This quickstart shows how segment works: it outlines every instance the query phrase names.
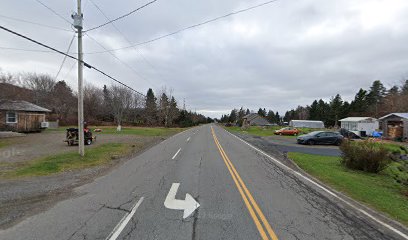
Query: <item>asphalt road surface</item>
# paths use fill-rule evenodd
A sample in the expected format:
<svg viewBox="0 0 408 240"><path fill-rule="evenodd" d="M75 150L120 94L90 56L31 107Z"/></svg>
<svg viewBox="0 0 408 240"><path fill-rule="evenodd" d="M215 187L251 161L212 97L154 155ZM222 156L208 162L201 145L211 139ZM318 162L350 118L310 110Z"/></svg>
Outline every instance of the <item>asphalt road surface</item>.
<svg viewBox="0 0 408 240"><path fill-rule="evenodd" d="M271 151L276 150L282 152L297 152L301 153L321 155L328 156L341 156L341 152L338 146L328 145L305 145L297 144L296 138L287 138L284 136L266 136L264 137L248 135L250 134L234 133L238 136L258 147L263 149L267 149L272 148Z"/></svg>
<svg viewBox="0 0 408 240"><path fill-rule="evenodd" d="M187 130L174 136L155 146L120 166L107 175L76 189L76 197L60 202L41 213L28 218L8 229L0 231L0 240L32 239L407 239L406 230L384 222L371 215L338 200L335 194L316 184L308 178L285 167L216 125L206 125Z"/></svg>

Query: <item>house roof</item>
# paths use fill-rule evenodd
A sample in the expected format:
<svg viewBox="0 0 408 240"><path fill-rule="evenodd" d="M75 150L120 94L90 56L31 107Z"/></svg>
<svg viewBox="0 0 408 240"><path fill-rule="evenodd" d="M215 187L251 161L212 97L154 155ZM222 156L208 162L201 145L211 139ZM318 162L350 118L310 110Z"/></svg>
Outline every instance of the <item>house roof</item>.
<svg viewBox="0 0 408 240"><path fill-rule="evenodd" d="M0 110L18 111L37 112L51 112L50 110L39 106L32 103L26 101L22 101L18 100L19 101L7 100L0 100Z"/></svg>
<svg viewBox="0 0 408 240"><path fill-rule="evenodd" d="M379 119L381 120L393 115L403 118L408 119L408 113L391 113L389 114L384 116L380 118Z"/></svg>
<svg viewBox="0 0 408 240"><path fill-rule="evenodd" d="M243 118L246 118L247 120L251 120L258 117L262 117L258 114L256 113L251 113L249 114L244 116Z"/></svg>
<svg viewBox="0 0 408 240"><path fill-rule="evenodd" d="M266 125L270 123L263 117L256 113L252 113L250 114L249 114L243 117L244 118L248 120L246 121L249 121L254 124L261 125Z"/></svg>
<svg viewBox="0 0 408 240"><path fill-rule="evenodd" d="M324 123L322 121L312 120L291 120L291 122L297 122L312 123Z"/></svg>
<svg viewBox="0 0 408 240"><path fill-rule="evenodd" d="M377 120L376 118L368 117L349 117L339 120L340 122L344 121L345 122L358 122L366 120Z"/></svg>

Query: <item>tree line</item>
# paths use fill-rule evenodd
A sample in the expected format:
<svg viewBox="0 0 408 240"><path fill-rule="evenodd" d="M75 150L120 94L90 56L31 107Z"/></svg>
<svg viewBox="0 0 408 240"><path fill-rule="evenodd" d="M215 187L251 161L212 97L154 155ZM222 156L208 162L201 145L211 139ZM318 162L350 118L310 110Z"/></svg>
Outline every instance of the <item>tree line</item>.
<svg viewBox="0 0 408 240"><path fill-rule="evenodd" d="M100 88L88 83L84 88L84 113L85 121L93 125L113 124L122 125L149 126L176 127L187 127L209 122L213 120L200 114L180 108L176 99L172 91L165 88L159 91L157 97L152 89L148 89L146 96L142 96L123 86L113 84ZM62 125L77 125L77 93L63 80L58 81L47 74L27 73L14 76L12 74L0 73L0 99L17 100L24 100L46 108L52 111L49 117L50 121L58 121Z"/></svg>
<svg viewBox="0 0 408 240"><path fill-rule="evenodd" d="M400 85L395 85L388 89L383 84L380 80L374 80L369 89L359 89L355 95L354 99L349 102L343 100L340 94L337 94L328 101L322 99L314 100L310 105L304 106L299 106L295 109L288 110L282 117L276 112L260 107L257 113L261 116L266 118L271 123L281 124L284 122L288 122L292 120L316 120L323 121L326 127L334 127L339 126L339 120L348 117L373 117L378 118L393 112L408 112L408 80L403 81ZM241 126L243 116L252 112L248 109L244 110L243 106L239 109L233 109L230 114L223 115L220 120L222 123L236 123Z"/></svg>

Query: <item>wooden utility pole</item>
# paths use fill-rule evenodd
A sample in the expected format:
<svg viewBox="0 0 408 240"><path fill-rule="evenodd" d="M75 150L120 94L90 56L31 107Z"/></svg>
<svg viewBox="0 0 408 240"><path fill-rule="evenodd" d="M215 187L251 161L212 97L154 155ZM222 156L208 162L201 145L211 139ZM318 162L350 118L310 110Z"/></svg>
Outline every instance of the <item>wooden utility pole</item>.
<svg viewBox="0 0 408 240"><path fill-rule="evenodd" d="M74 26L77 30L78 38L78 127L79 153L81 156L85 156L84 143L84 124L83 101L83 60L82 37L82 28L83 28L82 24L83 16L81 10L81 0L77 0L77 13L72 15L74 22Z"/></svg>

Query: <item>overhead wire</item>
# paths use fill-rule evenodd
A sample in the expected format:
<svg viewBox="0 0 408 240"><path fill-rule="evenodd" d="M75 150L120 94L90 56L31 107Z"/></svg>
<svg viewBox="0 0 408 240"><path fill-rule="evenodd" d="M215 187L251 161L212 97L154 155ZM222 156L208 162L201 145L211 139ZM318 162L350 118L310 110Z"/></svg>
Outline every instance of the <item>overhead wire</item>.
<svg viewBox="0 0 408 240"><path fill-rule="evenodd" d="M57 79L63 67L67 57L67 55L64 55L63 61L62 62L57 73L55 77L55 79ZM68 54L70 50L76 35L76 34L75 32L69 44L68 48L66 52L66 54Z"/></svg>
<svg viewBox="0 0 408 240"><path fill-rule="evenodd" d="M35 52L50 53L56 53L53 51L43 50L27 49L18 48L10 47L1 47L0 45L0 49L7 50L21 51L26 52Z"/></svg>
<svg viewBox="0 0 408 240"><path fill-rule="evenodd" d="M63 31L72 32L72 30L62 28L54 26L44 24L30 21L23 19L21 19L13 17L2 15L0 13L0 17L3 18L15 21L27 23L35 25L52 29L59 30Z"/></svg>
<svg viewBox="0 0 408 240"><path fill-rule="evenodd" d="M24 35L23 35L12 30L0 25L0 29L2 29L8 32L25 39L36 44L66 56L66 57L79 61L79 59L75 57L61 51L55 48L49 46L43 43L37 41ZM114 81L122 85L139 94L145 97L147 97L145 95L138 91L132 88L126 84L120 81L101 70L91 65L84 61L82 61L85 67L92 69L100 73Z"/></svg>
<svg viewBox="0 0 408 240"><path fill-rule="evenodd" d="M66 18L60 14L50 7L45 4L42 1L38 0L34 0L46 8L50 11L55 15L59 17L61 19L68 23L70 25L72 25L71 21Z"/></svg>
<svg viewBox="0 0 408 240"><path fill-rule="evenodd" d="M135 48L134 48L139 54L140 58L148 65L162 78L163 78L162 76L152 64L144 57L142 52L139 49ZM131 42L126 36L114 23L115 22L112 22L110 23L115 30L130 44L131 44ZM89 0L99 12L104 16L106 20L110 21L111 20L104 12L93 0ZM106 48L103 49L107 50ZM100 43L99 45L101 45Z"/></svg>
<svg viewBox="0 0 408 240"><path fill-rule="evenodd" d="M279 1L280 0L270 0L266 2L265 2L249 7L229 13L224 15L207 20L200 23L191 25L187 27L182 28L173 32L157 37L149 40L133 44L132 44L128 46L118 48L110 49L106 51L101 51L89 52L86 54L95 54L104 53L108 51L112 52L131 48L157 41L164 38L171 36L190 29L196 28L203 25L220 20L221 19L225 18L245 12L254 9Z"/></svg>
<svg viewBox="0 0 408 240"><path fill-rule="evenodd" d="M88 32L105 26L116 21L126 17L144 8L157 1L158 0L153 0L141 6L136 9L135 9L128 13L114 19L100 25L96 26L84 31L84 32Z"/></svg>
<svg viewBox="0 0 408 240"><path fill-rule="evenodd" d="M113 53L112 52L108 52L109 54L122 64L134 72L137 76L145 81L150 84L152 84L144 77L139 73L131 66L122 60ZM90 36L87 32L83 33L90 39L100 46L102 48L106 50L107 48L105 47L98 41L94 38Z"/></svg>

